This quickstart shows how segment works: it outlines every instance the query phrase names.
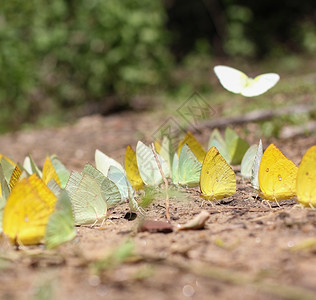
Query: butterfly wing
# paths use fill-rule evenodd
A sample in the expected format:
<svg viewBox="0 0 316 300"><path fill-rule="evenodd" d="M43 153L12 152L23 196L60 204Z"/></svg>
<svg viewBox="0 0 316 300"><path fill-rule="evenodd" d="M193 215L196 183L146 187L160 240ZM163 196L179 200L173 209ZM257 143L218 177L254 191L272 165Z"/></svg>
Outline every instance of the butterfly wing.
<svg viewBox="0 0 316 300"><path fill-rule="evenodd" d="M316 207L316 146L312 146L305 154L303 157L298 169L296 187L297 198L299 202L306 206Z"/></svg>
<svg viewBox="0 0 316 300"><path fill-rule="evenodd" d="M76 235L74 218L72 210L72 206L67 192L64 189L60 194L57 201L56 205L55 210L50 217L46 227L45 236L45 244L48 249L56 248L61 244L66 242L72 240Z"/></svg>
<svg viewBox="0 0 316 300"><path fill-rule="evenodd" d="M261 192L261 196L265 199L274 201L283 200L291 198L295 196L296 190L296 184L297 168L295 164L290 160L284 156L282 152L272 143L265 151L262 157L259 169L259 185Z"/></svg>
<svg viewBox="0 0 316 300"><path fill-rule="evenodd" d="M123 203L125 203L125 200L122 200L121 194L116 184L106 177L100 171L95 168L90 164L86 164L83 169L82 174L88 175L96 180L101 188L101 194L103 198L106 202L107 203L107 207L110 208L114 207Z"/></svg>
<svg viewBox="0 0 316 300"><path fill-rule="evenodd" d="M52 155L50 158L53 166L57 174L60 181L60 184L61 188L65 188L66 185L70 175L70 173L69 171L65 166L59 159L56 155Z"/></svg>
<svg viewBox="0 0 316 300"><path fill-rule="evenodd" d="M214 146L220 153L227 162L229 162L229 156L227 150L226 143L222 136L221 135L218 129L214 129L211 134L208 145L208 149L209 149Z"/></svg>
<svg viewBox="0 0 316 300"><path fill-rule="evenodd" d="M220 82L223 87L227 90L233 93L239 94L240 93L244 90L248 83L248 76L242 72L234 68L226 66L220 65L214 67L214 71Z"/></svg>
<svg viewBox="0 0 316 300"><path fill-rule="evenodd" d="M122 171L125 172L124 169L121 164L107 155L101 151L97 149L95 152L95 158L96 168L104 174L104 176L107 176L108 171L110 167L112 165L116 167Z"/></svg>
<svg viewBox="0 0 316 300"><path fill-rule="evenodd" d="M237 165L240 164L244 155L248 149L249 148L249 144L238 135L234 130L229 127L227 127L225 131L225 137L226 147L229 158L228 164L229 163L233 165Z"/></svg>
<svg viewBox="0 0 316 300"><path fill-rule="evenodd" d="M50 215L53 213L57 198L49 189L41 179L34 174L30 178L25 178L18 182L12 191L5 206L3 214L3 231L10 239L12 243L27 245L40 243L44 238L46 226Z"/></svg>
<svg viewBox="0 0 316 300"><path fill-rule="evenodd" d="M88 175L83 175L77 172L73 171L70 176L69 180L67 184L66 189L69 193L73 209L74 217L76 225L93 224L99 221L103 221L106 217L107 208L107 204L101 193L101 188L99 184L95 179Z"/></svg>
<svg viewBox="0 0 316 300"><path fill-rule="evenodd" d="M157 151L160 155L166 162L168 166L169 170L172 170L172 157L173 153L172 152L170 140L168 137L169 136L163 136L163 137L160 150L159 152Z"/></svg>
<svg viewBox="0 0 316 300"><path fill-rule="evenodd" d="M211 200L215 200L224 198L233 195L236 191L236 181L234 172L226 161L215 147L212 147L207 153L202 166L201 173L200 182L201 196L206 199Z"/></svg>
<svg viewBox="0 0 316 300"><path fill-rule="evenodd" d="M155 158L154 154L151 149L140 141L138 141L136 149L137 164L140 174L141 178L146 185L157 186L163 181L162 177ZM167 162L158 154L157 154L163 171L166 178L169 176L170 172Z"/></svg>
<svg viewBox="0 0 316 300"><path fill-rule="evenodd" d="M36 164L31 155L29 155L25 157L23 164L23 169L30 175L34 174L35 173L38 177L42 178L42 173L41 171Z"/></svg>
<svg viewBox="0 0 316 300"><path fill-rule="evenodd" d="M253 145L249 147L244 156L241 163L241 175L242 177L247 179L251 178L252 174L252 170L254 161L257 153L258 147L258 145Z"/></svg>
<svg viewBox="0 0 316 300"><path fill-rule="evenodd" d="M134 195L134 192L125 174L126 173L124 173L114 166L111 166L109 169L107 177L113 182L115 183L119 190L121 194L121 197L123 201L128 201L130 195Z"/></svg>
<svg viewBox="0 0 316 300"><path fill-rule="evenodd" d="M125 167L126 175L129 181L134 189L138 190L142 189L143 185L143 182L138 169L137 163L136 154L133 149L129 146L127 146L125 156Z"/></svg>
<svg viewBox="0 0 316 300"><path fill-rule="evenodd" d="M255 158L253 163L252 170L251 180L251 184L254 189L259 190L259 168L263 154L263 148L261 139L260 139Z"/></svg>
<svg viewBox="0 0 316 300"><path fill-rule="evenodd" d="M177 154L178 153L175 153L173 158L172 169L172 182L175 184L179 184L179 158Z"/></svg>
<svg viewBox="0 0 316 300"><path fill-rule="evenodd" d="M202 163L206 154L206 152L203 147L196 139L191 132L188 132L180 143L179 142L178 149L178 153L177 151L178 157L180 157L180 153L183 146L183 145L187 144L198 160Z"/></svg>
<svg viewBox="0 0 316 300"><path fill-rule="evenodd" d="M280 77L278 74L274 73L267 73L258 76L253 79L249 80L247 86L243 89L241 93L243 96L250 97L258 96L264 93L273 87L279 81Z"/></svg>
<svg viewBox="0 0 316 300"><path fill-rule="evenodd" d="M45 184L47 185L48 182L53 179L60 187L60 180L56 171L54 167L50 158L50 157L47 156L44 163L43 169L43 173L42 178Z"/></svg>
<svg viewBox="0 0 316 300"><path fill-rule="evenodd" d="M180 185L183 185L191 187L195 186L199 184L200 176L202 165L198 160L187 144L185 144L182 148L180 154L179 160L178 177L179 175L178 181Z"/></svg>

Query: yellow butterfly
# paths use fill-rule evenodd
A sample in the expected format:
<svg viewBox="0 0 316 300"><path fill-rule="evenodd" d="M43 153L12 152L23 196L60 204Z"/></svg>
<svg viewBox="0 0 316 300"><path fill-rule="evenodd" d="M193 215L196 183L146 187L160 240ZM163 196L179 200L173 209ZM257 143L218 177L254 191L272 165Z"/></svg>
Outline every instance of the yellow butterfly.
<svg viewBox="0 0 316 300"><path fill-rule="evenodd" d="M57 198L50 190L40 178L39 179L34 173L31 177L23 179L16 184L9 197L5 206L3 214L3 231L10 239L12 243L20 245L28 245L41 243L44 237L46 226L50 216L54 209Z"/></svg>
<svg viewBox="0 0 316 300"><path fill-rule="evenodd" d="M265 151L262 157L259 169L259 185L261 192L261 196L265 199L273 201L283 200L291 198L295 196L296 190L296 185L297 167L292 161L285 157L281 151L273 144L270 144L268 148Z"/></svg>
<svg viewBox="0 0 316 300"><path fill-rule="evenodd" d="M138 169L136 157L136 154L129 144L126 149L125 158L125 167L126 175L133 188L136 190L142 189L143 186L143 182Z"/></svg>
<svg viewBox="0 0 316 300"><path fill-rule="evenodd" d="M222 156L214 145L207 153L204 160L201 171L200 181L201 197L208 200L215 200L224 198L233 195L236 191L236 183L235 174L233 170Z"/></svg>
<svg viewBox="0 0 316 300"><path fill-rule="evenodd" d="M316 206L316 144L307 151L303 157L298 169L296 184L296 188L297 198L298 201L305 206L309 206L313 208Z"/></svg>
<svg viewBox="0 0 316 300"><path fill-rule="evenodd" d="M181 141L180 142L178 146L178 157L180 157L181 150L184 145L187 144L198 160L202 163L206 154L206 152L203 147L196 139L191 132L188 132L185 136L183 140Z"/></svg>
<svg viewBox="0 0 316 300"><path fill-rule="evenodd" d="M49 156L47 156L45 161L44 163L43 170L42 179L46 185L47 185L50 180L54 179L56 183L60 186L61 184L59 177Z"/></svg>
<svg viewBox="0 0 316 300"><path fill-rule="evenodd" d="M160 140L155 140L154 142L154 146L157 153L160 153L161 149L161 144Z"/></svg>

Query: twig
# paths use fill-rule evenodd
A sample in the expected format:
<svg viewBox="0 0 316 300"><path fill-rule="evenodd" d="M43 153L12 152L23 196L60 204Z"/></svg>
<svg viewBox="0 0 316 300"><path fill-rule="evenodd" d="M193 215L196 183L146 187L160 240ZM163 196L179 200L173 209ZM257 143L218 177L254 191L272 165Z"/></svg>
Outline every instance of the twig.
<svg viewBox="0 0 316 300"><path fill-rule="evenodd" d="M255 110L251 112L239 116L231 117L226 117L215 120L209 121L210 120L203 121L198 124L194 125L194 127L191 126L187 129L193 132L204 128L220 128L225 127L229 125L235 125L266 120L286 115L308 113L316 110L316 105L297 105L295 106L286 107L270 110L272 109L265 109Z"/></svg>
<svg viewBox="0 0 316 300"><path fill-rule="evenodd" d="M151 145L153 153L155 157L156 161L157 164L162 177L165 185L166 193L165 206L166 204L166 217L168 221L170 221L169 206L169 199L168 186L168 182L162 169L157 153L154 146L154 143L151 144Z"/></svg>
<svg viewBox="0 0 316 300"><path fill-rule="evenodd" d="M303 125L297 126L287 126L283 127L280 133L280 138L283 139L287 139L295 137L306 133L307 132L311 132L316 131L316 121L309 121L309 122Z"/></svg>

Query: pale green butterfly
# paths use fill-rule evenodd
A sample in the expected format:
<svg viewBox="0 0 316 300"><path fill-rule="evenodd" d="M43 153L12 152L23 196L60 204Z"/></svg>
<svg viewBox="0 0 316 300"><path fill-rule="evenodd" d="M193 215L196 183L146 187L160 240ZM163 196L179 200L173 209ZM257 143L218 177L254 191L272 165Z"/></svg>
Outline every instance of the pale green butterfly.
<svg viewBox="0 0 316 300"><path fill-rule="evenodd" d="M97 222L102 221L102 222L106 219L107 207L106 199L103 197L100 184L96 180L90 176L73 171L70 176L68 182L66 186L66 190L68 193L72 204L75 222L76 225L93 224L94 226Z"/></svg>
<svg viewBox="0 0 316 300"><path fill-rule="evenodd" d="M58 199L56 203L55 210L50 217L48 222L46 226L45 238L45 242L46 248L50 249L58 247L61 244L71 240L76 236L74 216L73 217L72 205L68 194L65 190L61 190L59 194Z"/></svg>
<svg viewBox="0 0 316 300"><path fill-rule="evenodd" d="M170 140L168 136L163 136L162 142L161 144L161 148L159 152L159 154L167 163L170 171L172 170L172 166L171 161L172 163L172 158L173 152L171 148ZM170 173L172 173L171 171ZM171 174L170 175L171 177Z"/></svg>
<svg viewBox="0 0 316 300"><path fill-rule="evenodd" d="M97 149L95 152L95 158L96 168L100 171L106 176L110 167L112 165L116 167L122 171L125 172L125 171L122 165L118 162L101 151Z"/></svg>
<svg viewBox="0 0 316 300"><path fill-rule="evenodd" d="M137 164L141 178L146 185L157 186L162 183L163 179L157 164L156 159L153 152L151 148L150 148L140 141L138 141L136 149ZM158 154L157 154L162 170L166 178L170 176L170 171L167 162Z"/></svg>
<svg viewBox="0 0 316 300"><path fill-rule="evenodd" d="M245 153L249 147L249 144L238 135L234 130L229 127L227 127L225 131L225 141L221 136L218 130L216 128L212 133L210 138L208 147L209 149L213 146L215 146L223 157L227 162L229 164L236 165L240 164L243 157Z"/></svg>
<svg viewBox="0 0 316 300"><path fill-rule="evenodd" d="M179 165L179 158L176 152L173 157L172 168L172 181L174 184L178 184L179 180L179 171L178 173Z"/></svg>
<svg viewBox="0 0 316 300"><path fill-rule="evenodd" d="M10 189L9 184L6 178L5 173L3 169L3 167L1 163L0 164L0 182L1 186L0 187L1 193L0 197L6 201L10 193Z"/></svg>
<svg viewBox="0 0 316 300"><path fill-rule="evenodd" d="M186 143L182 148L180 154L178 168L178 180L177 184L178 184L191 187L198 185L200 180L200 176L202 165L198 160L192 151Z"/></svg>
<svg viewBox="0 0 316 300"><path fill-rule="evenodd" d="M86 164L83 169L82 174L90 176L97 181L99 185L101 188L101 194L107 205L107 208L112 208L117 206L125 202L126 201L122 200L121 194L118 188L115 183L105 176L98 170L91 165L90 164Z"/></svg>
<svg viewBox="0 0 316 300"><path fill-rule="evenodd" d="M252 171L253 165L257 151L258 147L258 145L254 144L249 147L244 156L241 163L241 176L244 178L248 179L252 177Z"/></svg>
<svg viewBox="0 0 316 300"><path fill-rule="evenodd" d="M14 165L4 157L3 156L0 160L0 164L2 168L5 179L8 184L9 184L12 174L16 166Z"/></svg>
<svg viewBox="0 0 316 300"><path fill-rule="evenodd" d="M234 68L226 66L219 65L214 67L214 71L220 82L224 88L233 93L240 94L247 97L252 97L260 95L264 93L273 87L279 81L280 77L277 73L268 73L260 75L252 79L242 72Z"/></svg>
<svg viewBox="0 0 316 300"><path fill-rule="evenodd" d="M259 174L259 170L261 159L263 155L263 147L261 139L260 139L255 158L253 163L251 180L251 184L255 190L256 189L259 190L259 180L258 176Z"/></svg>
<svg viewBox="0 0 316 300"><path fill-rule="evenodd" d="M208 149L212 148L213 146L216 147L216 148L224 159L228 162L230 161L229 155L227 151L227 148L225 140L223 138L220 133L218 129L214 129L212 132L209 140Z"/></svg>
<svg viewBox="0 0 316 300"><path fill-rule="evenodd" d="M35 173L39 178L42 178L42 174L41 170L40 170L31 156L32 155L29 155L25 157L23 164L23 169L29 174L27 175L31 175Z"/></svg>
<svg viewBox="0 0 316 300"><path fill-rule="evenodd" d="M125 172L123 172L119 169L114 166L110 166L109 170L108 171L108 177L111 181L115 183L118 188L121 195L122 203L128 202L131 210L134 211L138 210L139 208L134 196L135 196L135 192L132 187L127 177Z"/></svg>
<svg viewBox="0 0 316 300"><path fill-rule="evenodd" d="M69 170L65 167L63 163L60 161L56 155L52 155L50 158L54 168L57 174L60 181L61 187L61 188L65 188L66 185L68 181L70 174Z"/></svg>
<svg viewBox="0 0 316 300"><path fill-rule="evenodd" d="M3 171L1 163L0 165L0 180L1 186L0 205L0 234L2 231L2 222L3 210L5 206L6 202L7 199L10 193L10 189L8 184L5 178L4 172Z"/></svg>

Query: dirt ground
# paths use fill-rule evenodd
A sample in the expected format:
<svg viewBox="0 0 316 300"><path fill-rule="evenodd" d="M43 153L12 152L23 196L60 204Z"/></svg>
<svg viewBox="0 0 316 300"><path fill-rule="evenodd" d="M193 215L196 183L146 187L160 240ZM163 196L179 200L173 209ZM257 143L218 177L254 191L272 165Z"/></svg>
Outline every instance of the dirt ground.
<svg viewBox="0 0 316 300"><path fill-rule="evenodd" d="M174 231L168 234L160 233L137 232L140 216L133 220L123 218L128 211L128 206L121 206L113 211L104 226L100 228L77 227L77 238L53 251L44 251L41 246L30 249L15 250L4 237L0 242L0 295L4 299L170 299L316 299L316 247L301 244L307 240L316 237L316 210L298 208L294 199L281 202L281 208L272 203L272 209L265 203L259 200L249 184L241 179L237 173L237 192L234 196L212 203L202 201L197 189L183 190L170 199L170 212L173 225L183 224L204 209L211 214L204 230L192 231ZM27 154L31 153L36 162L41 166L47 154L57 154L69 169L81 170L86 162L94 163L94 149L99 149L118 160L122 161L126 146L130 143L135 150L137 139L147 140L166 117L148 113L124 113L107 117L93 116L82 118L75 124L60 128L20 132L0 136L1 153L21 163ZM316 143L316 135L283 141L273 140L264 142L265 147L271 142L275 142L287 156L297 164L307 149ZM147 218L165 220L164 194L160 193L146 211ZM130 241L134 247L131 255L122 261L116 261L114 257L126 241ZM205 130L196 136L205 146L211 131ZM246 137L249 143L257 142L258 137L253 134ZM99 267L102 259L108 263L104 267Z"/></svg>

